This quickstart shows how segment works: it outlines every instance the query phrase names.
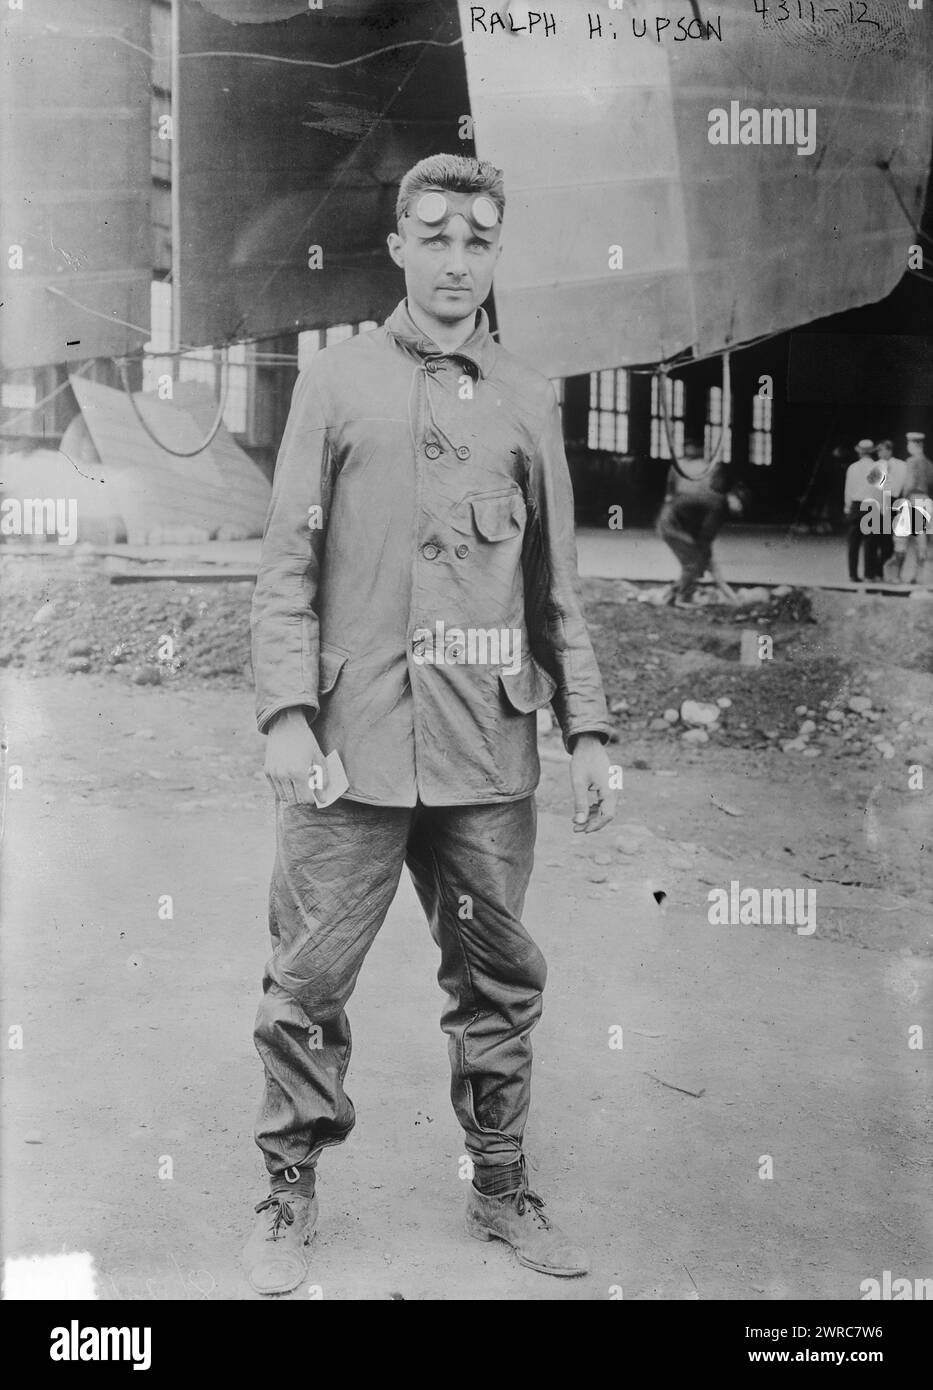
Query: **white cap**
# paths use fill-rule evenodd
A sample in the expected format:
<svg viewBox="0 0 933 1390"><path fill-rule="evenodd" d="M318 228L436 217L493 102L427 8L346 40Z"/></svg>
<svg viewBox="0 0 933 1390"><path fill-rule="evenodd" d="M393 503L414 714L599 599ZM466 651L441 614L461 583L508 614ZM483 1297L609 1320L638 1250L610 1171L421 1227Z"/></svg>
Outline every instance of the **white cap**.
<svg viewBox="0 0 933 1390"><path fill-rule="evenodd" d="M859 441L856 447L859 452L872 452L876 447L873 441L869 439L864 439Z"/></svg>
<svg viewBox="0 0 933 1390"><path fill-rule="evenodd" d="M921 432L909 432L905 435L907 440L912 440L925 441L925 434Z"/></svg>

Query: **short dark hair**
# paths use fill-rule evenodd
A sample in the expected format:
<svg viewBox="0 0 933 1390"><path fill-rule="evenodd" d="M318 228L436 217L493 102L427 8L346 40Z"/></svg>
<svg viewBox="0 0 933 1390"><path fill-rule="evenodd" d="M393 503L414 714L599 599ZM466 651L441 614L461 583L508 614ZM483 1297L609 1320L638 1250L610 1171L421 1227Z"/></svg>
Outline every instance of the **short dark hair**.
<svg viewBox="0 0 933 1390"><path fill-rule="evenodd" d="M504 214L505 200L503 171L489 162L458 154L438 153L422 159L404 175L399 186L396 208L397 221L401 221L414 198L427 189L438 188L456 192L486 194L497 208L501 220Z"/></svg>
<svg viewBox="0 0 933 1390"><path fill-rule="evenodd" d="M894 446L892 440L887 439L883 439L878 442L876 449L887 448L893 451Z"/></svg>

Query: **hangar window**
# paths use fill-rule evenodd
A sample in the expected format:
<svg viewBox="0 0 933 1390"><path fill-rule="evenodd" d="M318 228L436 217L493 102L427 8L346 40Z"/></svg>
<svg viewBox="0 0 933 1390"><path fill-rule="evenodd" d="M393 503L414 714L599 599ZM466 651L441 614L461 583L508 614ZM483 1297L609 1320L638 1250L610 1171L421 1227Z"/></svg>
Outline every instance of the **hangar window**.
<svg viewBox="0 0 933 1390"><path fill-rule="evenodd" d="M247 428L249 385L249 367L247 363L247 343L231 344L227 351L227 393L223 418L224 424L233 434L246 434ZM201 381L216 391L222 378L219 356L215 361L214 351L210 346L193 350L179 357L179 381Z"/></svg>
<svg viewBox="0 0 933 1390"><path fill-rule="evenodd" d="M707 395L707 410L704 437L704 448L705 456L710 459L715 455L717 459L723 462L731 462L731 421L723 421L723 392L721 387L715 386L710 388Z"/></svg>
<svg viewBox="0 0 933 1390"><path fill-rule="evenodd" d="M749 438L749 460L751 464L759 466L769 466L772 461L772 398L755 394L752 403L752 428Z"/></svg>
<svg viewBox="0 0 933 1390"><path fill-rule="evenodd" d="M171 325L172 317L172 291L170 283L164 280L152 280L150 290L150 340L144 344L145 353L152 354L171 351L172 343ZM142 371L142 389L147 392L157 392L160 376L167 375L174 380L175 363L173 358L148 355L143 358Z"/></svg>
<svg viewBox="0 0 933 1390"><path fill-rule="evenodd" d="M234 434L245 434L247 430L249 389L249 368L247 364L247 343L236 343L229 347L227 356L229 376L227 398L224 411L224 424Z"/></svg>
<svg viewBox="0 0 933 1390"><path fill-rule="evenodd" d="M661 392L662 376L652 375L651 394L651 420L650 453L652 458L668 460L672 457L665 420ZM683 380L668 377L664 380L667 409L674 448L678 456L683 453L684 441L685 386Z"/></svg>
<svg viewBox="0 0 933 1390"><path fill-rule="evenodd" d="M618 453L626 453L628 449L629 431L629 373L625 369L617 368L590 373L589 413L588 418L588 448Z"/></svg>
<svg viewBox="0 0 933 1390"><path fill-rule="evenodd" d="M308 366L315 353L325 347L332 346L337 343L378 326L377 321L365 321L355 324L340 324L321 329L312 329L298 332L298 366L300 370Z"/></svg>

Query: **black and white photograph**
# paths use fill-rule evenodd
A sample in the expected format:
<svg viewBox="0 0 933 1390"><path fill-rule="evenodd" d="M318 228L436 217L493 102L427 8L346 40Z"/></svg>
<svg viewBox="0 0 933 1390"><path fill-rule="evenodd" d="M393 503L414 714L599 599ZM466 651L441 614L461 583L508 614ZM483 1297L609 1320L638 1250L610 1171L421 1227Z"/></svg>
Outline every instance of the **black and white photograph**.
<svg viewBox="0 0 933 1390"><path fill-rule="evenodd" d="M879 1304L933 1299L933 0L554 0L546 7L439 0L0 0L0 966L2 970L2 1299L49 1308L26 1364L121 1361L138 1370L168 1370L158 1304L209 1327L228 1304L379 1301L640 1303L630 1336L702 1334L740 1367L760 1361L882 1364L921 1332L910 1310L889 1330Z"/></svg>

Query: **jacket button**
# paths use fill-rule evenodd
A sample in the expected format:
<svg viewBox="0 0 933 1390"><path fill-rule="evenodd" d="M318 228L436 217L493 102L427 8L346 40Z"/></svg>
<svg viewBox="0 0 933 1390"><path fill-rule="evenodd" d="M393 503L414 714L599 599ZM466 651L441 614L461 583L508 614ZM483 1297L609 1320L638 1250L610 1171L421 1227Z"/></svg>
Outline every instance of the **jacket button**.
<svg viewBox="0 0 933 1390"><path fill-rule="evenodd" d="M426 364L426 368L428 372L432 373L436 373L438 369L437 363L433 361L428 361Z"/></svg>
<svg viewBox="0 0 933 1390"><path fill-rule="evenodd" d="M471 455L471 451L469 447L465 445L462 445L456 448L456 457L462 461L469 459Z"/></svg>
<svg viewBox="0 0 933 1390"><path fill-rule="evenodd" d="M441 447L437 444L432 442L425 445L425 454L428 458L433 460L438 458L441 453Z"/></svg>
<svg viewBox="0 0 933 1390"><path fill-rule="evenodd" d="M458 544L455 550L456 557L463 559L469 554L469 546L465 544Z"/></svg>
<svg viewBox="0 0 933 1390"><path fill-rule="evenodd" d="M422 548L422 553L426 559L433 560L437 558L440 553L439 547L433 543L426 543Z"/></svg>

